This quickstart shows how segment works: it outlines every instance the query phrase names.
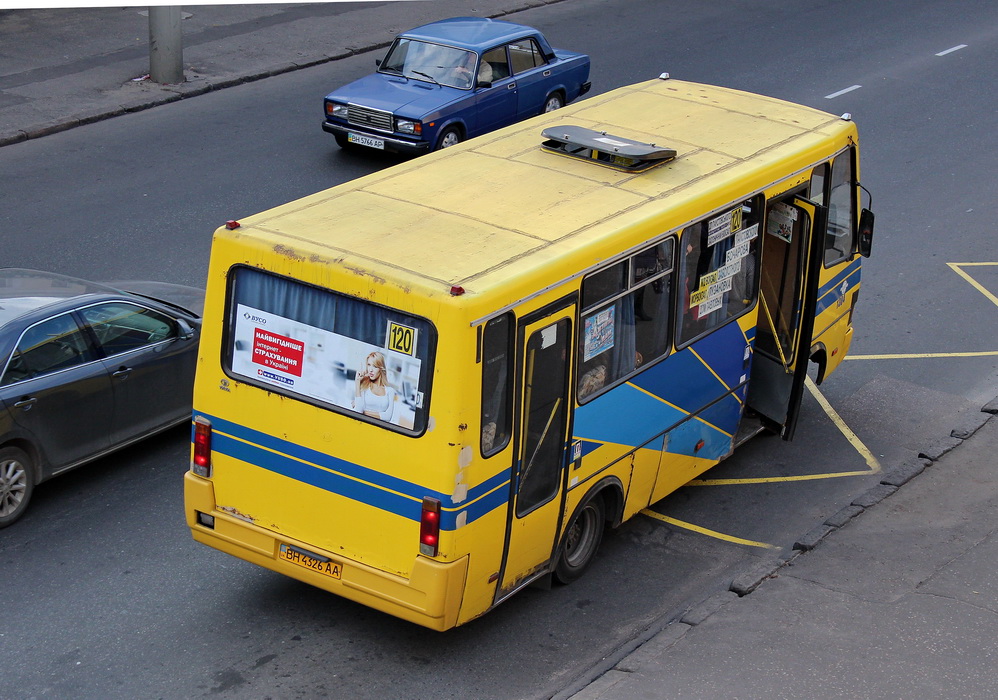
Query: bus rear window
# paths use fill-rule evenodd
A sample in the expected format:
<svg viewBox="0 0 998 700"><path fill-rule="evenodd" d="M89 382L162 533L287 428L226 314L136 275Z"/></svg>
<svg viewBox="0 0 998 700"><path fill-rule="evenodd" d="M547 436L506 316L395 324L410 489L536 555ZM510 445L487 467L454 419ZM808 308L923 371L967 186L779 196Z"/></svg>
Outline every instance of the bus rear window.
<svg viewBox="0 0 998 700"><path fill-rule="evenodd" d="M236 267L231 270L227 313L226 370L235 378L271 391L359 418L383 423L413 434L423 433L426 423L433 351L436 337L435 329L427 320L369 302L247 267Z"/></svg>

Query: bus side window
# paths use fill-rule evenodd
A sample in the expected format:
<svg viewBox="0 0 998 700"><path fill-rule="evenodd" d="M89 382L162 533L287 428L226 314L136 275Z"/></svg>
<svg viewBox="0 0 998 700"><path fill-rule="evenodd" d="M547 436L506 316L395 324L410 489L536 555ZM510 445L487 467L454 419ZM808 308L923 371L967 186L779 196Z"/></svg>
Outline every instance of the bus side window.
<svg viewBox="0 0 998 700"><path fill-rule="evenodd" d="M819 205L824 205L825 201L825 194L824 196L825 184L828 176L829 164L823 163L814 168L810 181L808 197L811 201Z"/></svg>
<svg viewBox="0 0 998 700"><path fill-rule="evenodd" d="M759 230L762 211L761 199L753 198L723 213L692 225L683 230L681 238L680 317L680 335L677 345L684 344L740 315L754 304L758 289L758 256Z"/></svg>
<svg viewBox="0 0 998 700"><path fill-rule="evenodd" d="M643 366L667 354L671 346L669 332L672 325L672 273L674 265L674 239L670 238L646 248L632 256L586 278L582 286L583 309L582 313L581 360L576 396L581 401L638 370Z"/></svg>
<svg viewBox="0 0 998 700"><path fill-rule="evenodd" d="M836 157L832 164L829 182L828 211L828 222L825 238L824 264L827 267L851 257L856 249L855 233L856 229L855 182L853 163L854 153L852 148Z"/></svg>
<svg viewBox="0 0 998 700"><path fill-rule="evenodd" d="M513 356L511 348L513 323L509 313L488 321L483 331L482 366L481 450L483 455L487 457L500 451L509 443L511 431L511 375L509 364Z"/></svg>

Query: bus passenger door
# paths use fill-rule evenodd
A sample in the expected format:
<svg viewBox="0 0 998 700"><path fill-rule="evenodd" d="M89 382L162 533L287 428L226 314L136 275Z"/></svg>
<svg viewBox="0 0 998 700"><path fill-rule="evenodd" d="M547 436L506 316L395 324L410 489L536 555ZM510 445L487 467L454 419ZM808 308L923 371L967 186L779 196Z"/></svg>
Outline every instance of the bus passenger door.
<svg viewBox="0 0 998 700"><path fill-rule="evenodd" d="M543 571L554 553L563 509L569 406L569 373L572 348L572 328L575 315L575 303L571 302L539 320L525 319L521 326L518 341L518 386L520 413L517 459L512 469L504 560L496 596L497 602Z"/></svg>
<svg viewBox="0 0 998 700"><path fill-rule="evenodd" d="M817 302L818 280L823 251L822 242L826 209L801 197L793 197L767 202L765 233L763 239L759 305L754 353L747 400L747 404L786 440L792 440L803 394Z"/></svg>

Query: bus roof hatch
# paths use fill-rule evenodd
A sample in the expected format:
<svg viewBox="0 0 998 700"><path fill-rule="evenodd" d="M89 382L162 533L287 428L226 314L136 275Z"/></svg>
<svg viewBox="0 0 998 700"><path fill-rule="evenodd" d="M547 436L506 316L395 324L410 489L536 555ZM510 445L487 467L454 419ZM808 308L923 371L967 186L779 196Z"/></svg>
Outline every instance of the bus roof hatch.
<svg viewBox="0 0 998 700"><path fill-rule="evenodd" d="M675 158L677 154L674 149L662 147L576 126L565 125L545 128L541 135L546 139L542 144L542 148L547 151L593 162L627 172L639 173Z"/></svg>

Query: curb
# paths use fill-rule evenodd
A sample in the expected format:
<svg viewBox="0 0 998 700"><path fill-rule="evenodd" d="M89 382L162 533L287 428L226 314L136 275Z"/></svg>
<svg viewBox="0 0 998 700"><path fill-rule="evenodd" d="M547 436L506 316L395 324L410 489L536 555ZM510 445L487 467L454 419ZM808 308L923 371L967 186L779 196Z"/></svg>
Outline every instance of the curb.
<svg viewBox="0 0 998 700"><path fill-rule="evenodd" d="M270 68L231 77L219 77L196 87L188 87L188 81L172 86L161 86L166 94L149 98L131 105L120 105L97 110L90 114L71 116L15 130L11 133L0 135L0 147L50 135L125 114L140 111L219 90L367 53L388 47L392 39L358 47L350 47L333 55L296 62L292 61L278 64ZM531 9L559 3L566 0L524 0L513 7L482 16L495 19Z"/></svg>
<svg viewBox="0 0 998 700"><path fill-rule="evenodd" d="M852 503L831 516L796 540L790 552L779 558L754 563L732 579L727 588L661 617L598 665L593 667L588 675L568 685L563 691L551 696L549 700L598 700L604 692L649 661L654 660L683 638L688 631L728 605L749 594L805 552L813 550L820 542L864 512L887 498L974 434L998 413L998 397L981 407L979 412L963 416L947 437L937 440L915 458L886 469L879 483L854 499Z"/></svg>

